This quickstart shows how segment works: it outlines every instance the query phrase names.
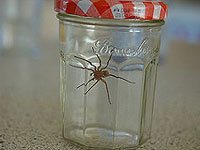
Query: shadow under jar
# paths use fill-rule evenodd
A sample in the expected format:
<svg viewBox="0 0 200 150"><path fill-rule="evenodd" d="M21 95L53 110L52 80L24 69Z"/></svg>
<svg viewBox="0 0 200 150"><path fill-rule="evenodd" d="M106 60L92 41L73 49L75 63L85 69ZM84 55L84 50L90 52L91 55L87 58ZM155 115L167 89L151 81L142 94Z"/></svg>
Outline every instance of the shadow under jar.
<svg viewBox="0 0 200 150"><path fill-rule="evenodd" d="M63 123L63 136L70 141L77 143L87 148L100 149L105 149L134 148L147 140L150 136L154 99L157 65L159 56L160 40L160 33L161 27L164 23L163 19L155 20L125 19L111 19L86 17L59 12L57 16L59 20L60 57L60 98L62 103Z"/></svg>

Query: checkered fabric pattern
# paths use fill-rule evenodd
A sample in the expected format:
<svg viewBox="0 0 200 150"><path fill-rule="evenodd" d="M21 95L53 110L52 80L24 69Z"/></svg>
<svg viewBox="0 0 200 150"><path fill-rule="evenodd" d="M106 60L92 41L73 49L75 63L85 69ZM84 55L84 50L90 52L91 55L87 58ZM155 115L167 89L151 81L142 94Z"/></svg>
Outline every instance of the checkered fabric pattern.
<svg viewBox="0 0 200 150"><path fill-rule="evenodd" d="M161 2L153 2L149 1L139 2L135 2L131 0L55 0L55 9L57 12L71 14L88 17L104 18L111 19L129 19L150 20L163 20L166 18L167 12L167 6L165 3Z"/></svg>

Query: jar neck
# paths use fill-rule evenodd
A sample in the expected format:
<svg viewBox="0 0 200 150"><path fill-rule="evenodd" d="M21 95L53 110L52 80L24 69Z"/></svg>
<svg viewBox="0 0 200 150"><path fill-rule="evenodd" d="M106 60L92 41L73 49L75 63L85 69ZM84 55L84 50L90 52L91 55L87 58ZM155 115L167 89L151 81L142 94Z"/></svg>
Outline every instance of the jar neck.
<svg viewBox="0 0 200 150"><path fill-rule="evenodd" d="M66 14L58 13L57 16L58 19L62 21L72 22L77 23L89 25L105 26L122 27L159 27L165 24L165 21L163 20L145 20L127 19L112 19L96 18L86 17L75 15L70 14Z"/></svg>

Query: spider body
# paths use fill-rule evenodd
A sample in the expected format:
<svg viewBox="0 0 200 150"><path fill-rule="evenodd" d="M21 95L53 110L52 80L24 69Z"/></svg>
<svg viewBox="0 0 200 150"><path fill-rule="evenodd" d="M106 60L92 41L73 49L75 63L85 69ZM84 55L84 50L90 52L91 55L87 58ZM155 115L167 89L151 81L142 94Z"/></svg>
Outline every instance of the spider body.
<svg viewBox="0 0 200 150"><path fill-rule="evenodd" d="M111 104L110 96L108 86L106 81L105 78L111 76L109 77L113 77L119 79L120 79L129 83L130 83L134 84L135 82L130 81L122 77L114 75L115 74L110 74L108 70L106 70L109 65L109 63L112 57L113 51L111 51L111 55L110 55L108 60L105 66L103 68L102 65L101 59L99 55L95 53L93 46L92 48L93 52L97 57L99 61L99 65L98 67L93 64L93 63L88 60L78 56L73 56L76 58L80 60L82 60L90 64L93 68L93 69L85 67L83 67L71 66L73 67L86 70L91 71L90 76L92 76L94 77L85 83L83 83L76 88L79 88L83 86L86 86L91 82L95 80L97 81L83 94L85 95L100 81L102 81L104 83L107 93L109 103Z"/></svg>
<svg viewBox="0 0 200 150"><path fill-rule="evenodd" d="M109 76L109 72L106 70L102 71L98 70L95 70L93 74L94 74L94 79L99 80L103 78L105 78Z"/></svg>

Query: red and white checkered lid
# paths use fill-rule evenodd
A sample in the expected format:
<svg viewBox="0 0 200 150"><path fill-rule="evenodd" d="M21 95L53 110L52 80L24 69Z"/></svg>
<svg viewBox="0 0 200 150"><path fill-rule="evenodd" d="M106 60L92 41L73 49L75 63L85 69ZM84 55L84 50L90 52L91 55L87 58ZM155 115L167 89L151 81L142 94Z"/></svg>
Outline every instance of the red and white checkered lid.
<svg viewBox="0 0 200 150"><path fill-rule="evenodd" d="M102 18L113 19L129 19L150 20L163 20L166 18L167 14L167 8L168 8L166 4L162 2L154 2L150 1L136 2L132 0L55 0L55 10L60 13L64 13L71 14L88 17Z"/></svg>

